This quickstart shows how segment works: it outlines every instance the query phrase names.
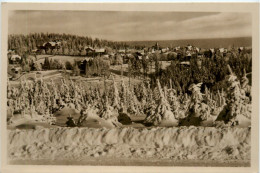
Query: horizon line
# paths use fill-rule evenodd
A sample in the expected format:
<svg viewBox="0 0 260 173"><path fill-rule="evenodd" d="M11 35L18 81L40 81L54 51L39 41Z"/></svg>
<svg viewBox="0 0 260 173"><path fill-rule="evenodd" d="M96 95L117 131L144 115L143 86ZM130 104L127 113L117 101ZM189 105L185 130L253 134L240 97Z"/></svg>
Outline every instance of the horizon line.
<svg viewBox="0 0 260 173"><path fill-rule="evenodd" d="M51 33L45 32L47 33L41 32L38 33L36 32L32 33L22 34L8 34L8 36L11 35L22 35L39 34L55 34L64 35L62 34L75 36L82 37L88 37L92 39L107 40L105 41L114 42L150 42L155 41L153 42L160 41L173 41L190 40L198 40L215 39L224 39L241 38L252 38L252 36L248 36L232 37L216 37L200 38L190 38L176 39L172 39L162 40L164 39L158 40L124 40L126 41L113 40L115 41L111 40L97 37L87 36L80 35L65 33Z"/></svg>
<svg viewBox="0 0 260 173"><path fill-rule="evenodd" d="M214 39L226 39L241 38L252 38L252 36L241 36L239 37L213 37L209 38L211 37L207 38L189 38L179 39L175 39L159 40L136 40L120 41L116 41L119 42L145 42L160 41L175 41L190 40L199 40Z"/></svg>

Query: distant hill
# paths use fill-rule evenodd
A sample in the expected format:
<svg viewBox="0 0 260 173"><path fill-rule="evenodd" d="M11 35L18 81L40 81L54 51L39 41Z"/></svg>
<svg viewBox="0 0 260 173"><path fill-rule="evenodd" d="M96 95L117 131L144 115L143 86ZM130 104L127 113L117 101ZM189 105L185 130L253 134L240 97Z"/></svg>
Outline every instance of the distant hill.
<svg viewBox="0 0 260 173"><path fill-rule="evenodd" d="M236 47L251 47L252 45L252 38L250 37L241 37L237 38L223 38L203 39L195 39L175 40L170 40L150 41L129 41L125 43L131 46L142 46L149 47L154 46L157 41L161 47L168 47L185 46L189 44L190 44L197 47L204 48L208 48L223 47L228 48L228 47L233 45Z"/></svg>

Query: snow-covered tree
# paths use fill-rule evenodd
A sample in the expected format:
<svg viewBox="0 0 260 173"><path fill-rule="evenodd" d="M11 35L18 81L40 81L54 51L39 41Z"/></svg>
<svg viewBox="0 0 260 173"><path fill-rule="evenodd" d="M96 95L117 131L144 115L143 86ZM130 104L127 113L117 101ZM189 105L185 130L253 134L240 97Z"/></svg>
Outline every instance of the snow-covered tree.
<svg viewBox="0 0 260 173"><path fill-rule="evenodd" d="M229 65L228 67L230 74L231 75L228 75L226 79L227 87L226 91L227 93L226 105L218 116L217 121L221 121L227 124L234 125L239 125L245 122L250 122L251 116L251 105L249 97L246 94L243 88L241 88L240 82L232 71Z"/></svg>
<svg viewBox="0 0 260 173"><path fill-rule="evenodd" d="M160 84L159 80L157 80L157 86L159 91L160 97L160 99L155 110L154 114L151 115L146 118L145 122L148 123L152 123L154 125L160 125L160 124L163 120L172 124L173 125L177 126L178 125L178 121L175 117L172 111L171 112L171 107L166 99Z"/></svg>

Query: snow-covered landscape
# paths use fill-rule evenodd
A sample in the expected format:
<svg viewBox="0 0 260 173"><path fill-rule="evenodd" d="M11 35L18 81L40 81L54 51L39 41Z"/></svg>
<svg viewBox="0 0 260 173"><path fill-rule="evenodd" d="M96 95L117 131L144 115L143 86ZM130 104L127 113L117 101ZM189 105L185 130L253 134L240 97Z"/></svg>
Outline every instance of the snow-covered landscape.
<svg viewBox="0 0 260 173"><path fill-rule="evenodd" d="M14 32L8 35L8 59L7 104L7 148L8 164L15 165L96 165L109 166L190 166L213 167L251 167L251 146L252 101L254 96L252 90L252 43L247 41L252 37L229 39L229 46L223 47L222 43L210 38L199 40L193 44L175 45L183 42L168 41L162 42L163 38L157 39L164 44L161 46L156 39L150 47L152 41L142 42L112 41L84 36L68 33L44 33L40 31L27 34L18 34ZM213 15L216 19L228 16L229 22L238 19L239 15L221 13L198 14L186 12L190 21L194 18L203 19ZM16 11L10 20L15 27L14 21L23 19L24 12ZM56 12L42 13L27 12L33 15L46 15L52 18L56 16ZM95 17L103 17L108 20L112 20L100 12L96 12ZM144 18L158 14L142 12ZM173 17L178 13L161 13L161 15ZM67 17L80 14L69 12L65 14L61 13ZM82 16L93 16L92 12L85 11ZM119 22L124 19L125 12L120 12ZM180 23L180 27L186 27L184 18ZM113 12L107 12L107 16L115 16ZM249 20L243 16L242 20ZM206 44L208 47L199 47Z"/></svg>
<svg viewBox="0 0 260 173"><path fill-rule="evenodd" d="M182 160L189 161L211 161L217 165L222 165L227 162L241 162L245 165L249 165L250 161L251 111L250 99L246 96L247 80L242 83L236 81L236 77L232 72L226 78L227 90L214 94L209 91L201 94L200 89L201 84L193 85L190 88L192 95L177 95L173 88L161 87L158 79L157 86L153 91L142 82L137 84L139 89L136 93L125 84L124 80L120 80L116 83L114 77L107 85L111 87L106 89L110 91L102 94L99 89L90 89L76 82L62 80L59 86L52 81L46 82L41 79L34 81L21 81L20 89L8 86L8 117L9 137L8 154L12 163L21 161L42 160L49 160L48 163L65 160L73 160L74 164L86 159L99 158L109 165L109 158L125 158L133 161L130 165L134 164L135 159L144 158L148 164L161 159L166 160L160 165L168 165L170 161L174 162ZM74 118L73 125L68 125L67 117ZM142 95L140 100L137 95ZM23 111L17 113L18 109Z"/></svg>

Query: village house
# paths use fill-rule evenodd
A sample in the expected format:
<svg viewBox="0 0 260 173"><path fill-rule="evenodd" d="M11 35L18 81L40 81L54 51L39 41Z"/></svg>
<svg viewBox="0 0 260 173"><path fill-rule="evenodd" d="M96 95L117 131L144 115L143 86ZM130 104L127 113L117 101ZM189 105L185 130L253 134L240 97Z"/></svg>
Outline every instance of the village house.
<svg viewBox="0 0 260 173"><path fill-rule="evenodd" d="M14 54L15 52L15 50L13 49L9 49L8 52L8 54Z"/></svg>
<svg viewBox="0 0 260 173"><path fill-rule="evenodd" d="M219 48L220 53L224 53L225 49L223 48Z"/></svg>
<svg viewBox="0 0 260 173"><path fill-rule="evenodd" d="M16 64L20 63L21 59L21 56L17 55L11 55L11 59L10 57L11 63Z"/></svg>
<svg viewBox="0 0 260 173"><path fill-rule="evenodd" d="M188 45L186 47L187 50L191 51L193 47L194 46Z"/></svg>
<svg viewBox="0 0 260 173"><path fill-rule="evenodd" d="M142 56L146 53L145 52L144 50L140 50L136 52L141 56Z"/></svg>
<svg viewBox="0 0 260 173"><path fill-rule="evenodd" d="M243 51L244 49L244 47L239 47L238 49L239 53Z"/></svg>
<svg viewBox="0 0 260 173"><path fill-rule="evenodd" d="M52 42L47 42L43 44L40 48L43 49L47 50L49 49L53 50L51 49L59 49L61 46L61 42L57 41L50 41Z"/></svg>
<svg viewBox="0 0 260 173"><path fill-rule="evenodd" d="M126 49L126 53L133 53L137 50L134 49Z"/></svg>
<svg viewBox="0 0 260 173"><path fill-rule="evenodd" d="M123 54L121 53L126 53L126 50L124 49L120 49L116 52Z"/></svg>
<svg viewBox="0 0 260 173"><path fill-rule="evenodd" d="M211 53L214 53L215 51L215 49L214 48L210 48Z"/></svg>
<svg viewBox="0 0 260 173"><path fill-rule="evenodd" d="M107 54L107 52L105 48L94 48L90 46L85 46L84 48L86 51L86 56L93 57L105 55Z"/></svg>
<svg viewBox="0 0 260 173"><path fill-rule="evenodd" d="M193 54L189 51L187 51L186 54L186 58L190 60L192 55Z"/></svg>
<svg viewBox="0 0 260 173"><path fill-rule="evenodd" d="M94 55L95 49L93 47L89 46L85 46L84 48L86 52L86 56L88 56L93 57Z"/></svg>
<svg viewBox="0 0 260 173"><path fill-rule="evenodd" d="M94 51L95 55L96 56L101 56L106 54L106 49L102 48L98 49L95 49L95 53Z"/></svg>
<svg viewBox="0 0 260 173"><path fill-rule="evenodd" d="M125 56L126 52L126 50L124 49L119 49L118 51L117 49L117 54L120 54L123 58Z"/></svg>
<svg viewBox="0 0 260 173"><path fill-rule="evenodd" d="M176 52L180 50L181 48L182 47L178 46L176 47L175 47L173 51Z"/></svg>
<svg viewBox="0 0 260 173"><path fill-rule="evenodd" d="M169 51L169 50L168 46L167 48L163 48L161 49L161 53L165 53Z"/></svg>
<svg viewBox="0 0 260 173"><path fill-rule="evenodd" d="M115 56L115 53L111 52L107 54L110 56Z"/></svg>

